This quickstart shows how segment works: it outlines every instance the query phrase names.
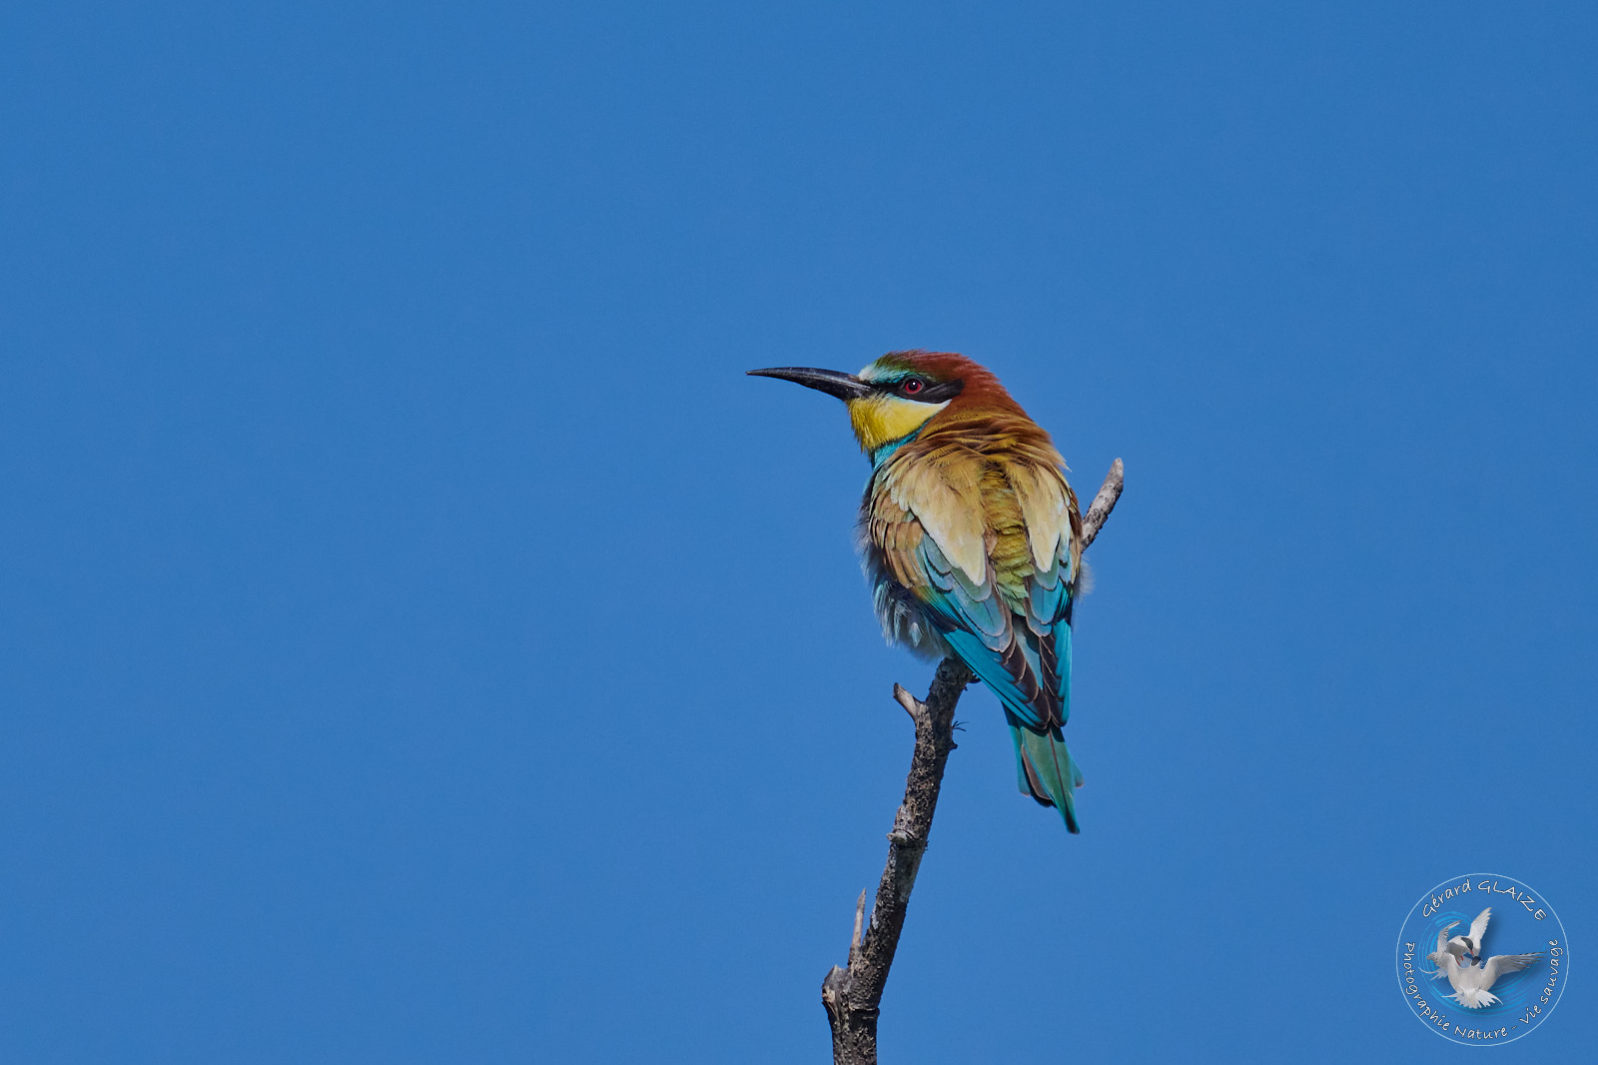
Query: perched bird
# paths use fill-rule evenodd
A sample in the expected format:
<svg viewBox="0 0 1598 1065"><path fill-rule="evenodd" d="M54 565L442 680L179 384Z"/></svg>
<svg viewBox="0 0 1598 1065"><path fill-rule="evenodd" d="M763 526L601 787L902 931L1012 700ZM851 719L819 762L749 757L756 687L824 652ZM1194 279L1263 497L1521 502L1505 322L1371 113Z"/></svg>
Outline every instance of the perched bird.
<svg viewBox="0 0 1598 1065"><path fill-rule="evenodd" d="M1001 700L1014 742L1020 790L1044 805L1058 808L1070 833L1079 832L1072 793L1083 780L1061 734L1069 716L1072 612L1082 566L1082 522L1077 500L1064 475L1064 463L1047 433L1033 422L989 370L957 354L907 350L884 355L856 374L802 367L761 368L749 374L789 380L837 397L846 403L854 432L872 467L860 511L861 546L876 610L888 638L929 656L953 656L965 664Z"/></svg>
<svg viewBox="0 0 1598 1065"><path fill-rule="evenodd" d="M1435 951L1427 956L1438 968L1434 978L1447 977L1455 993L1449 997L1468 1008L1481 1008L1496 1004L1500 999L1489 990L1502 975L1527 969L1541 958L1541 953L1494 956L1477 965L1466 964L1461 959L1466 952L1479 954L1481 937L1484 933L1490 912L1488 908L1473 921L1470 937L1448 937L1449 931L1461 922L1455 921L1439 930Z"/></svg>

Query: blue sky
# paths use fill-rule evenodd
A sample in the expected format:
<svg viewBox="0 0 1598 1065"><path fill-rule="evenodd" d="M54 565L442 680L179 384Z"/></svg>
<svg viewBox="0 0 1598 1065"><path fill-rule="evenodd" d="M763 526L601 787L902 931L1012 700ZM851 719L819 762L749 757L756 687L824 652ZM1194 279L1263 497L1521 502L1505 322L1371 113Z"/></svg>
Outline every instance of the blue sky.
<svg viewBox="0 0 1598 1065"><path fill-rule="evenodd" d="M1408 1018L1390 967L1394 934L1421 892L1471 870L1516 875L1548 896L1573 942L1571 993L1543 1029L1493 1054L1516 1062L1578 1056L1592 1009L1582 954L1598 914L1593 814L1598 223L1593 9L1587 4L1085 5L346 5L240 11L187 3L52 4L0 14L0 351L0 602L0 900L0 1058L20 1062L826 1061L819 980L844 954L855 895L878 877L911 743L891 683L924 688L931 668L882 645L850 543L864 467L834 400L741 373L788 363L855 369L889 348L957 349L992 366L1058 443L1084 496L1121 455L1128 492L1091 556L1098 583L1078 611L1072 749L1086 770L1080 838L1015 792L1010 744L990 695L974 688L883 1011L882 1044L896 1061L1453 1060L1462 1052Z"/></svg>

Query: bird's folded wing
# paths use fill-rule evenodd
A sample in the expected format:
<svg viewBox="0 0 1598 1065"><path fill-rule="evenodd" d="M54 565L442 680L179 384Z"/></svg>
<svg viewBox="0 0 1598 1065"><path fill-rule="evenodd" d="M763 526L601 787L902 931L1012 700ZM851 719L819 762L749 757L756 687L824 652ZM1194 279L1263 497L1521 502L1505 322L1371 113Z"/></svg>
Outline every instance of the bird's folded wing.
<svg viewBox="0 0 1598 1065"><path fill-rule="evenodd" d="M1040 730L1063 726L1068 716L1071 586L1076 539L1068 522L1046 542L1054 552L1048 567L1038 567L1032 557L1039 543L1024 520L1023 492L997 493L984 482L980 463L929 464L891 471L871 493L865 532L893 576L927 607L952 649L1024 725ZM1019 560L1004 551L1010 538L1021 544ZM995 561L993 547L1006 556ZM1059 508L1068 518L1075 508Z"/></svg>

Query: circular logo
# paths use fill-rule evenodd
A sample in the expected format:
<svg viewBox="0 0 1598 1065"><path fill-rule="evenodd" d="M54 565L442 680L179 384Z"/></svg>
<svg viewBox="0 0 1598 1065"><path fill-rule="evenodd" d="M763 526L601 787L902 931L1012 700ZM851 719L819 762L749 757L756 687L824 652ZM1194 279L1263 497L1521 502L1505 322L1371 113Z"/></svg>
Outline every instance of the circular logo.
<svg viewBox="0 0 1598 1065"><path fill-rule="evenodd" d="M1400 930L1396 952L1397 978L1409 1010L1432 1030L1447 1039L1469 1045L1504 1043L1524 1036L1547 1019L1560 998L1569 974L1569 950L1563 929L1552 908L1542 896L1517 879L1499 874L1473 874L1453 878L1436 886L1416 903Z"/></svg>

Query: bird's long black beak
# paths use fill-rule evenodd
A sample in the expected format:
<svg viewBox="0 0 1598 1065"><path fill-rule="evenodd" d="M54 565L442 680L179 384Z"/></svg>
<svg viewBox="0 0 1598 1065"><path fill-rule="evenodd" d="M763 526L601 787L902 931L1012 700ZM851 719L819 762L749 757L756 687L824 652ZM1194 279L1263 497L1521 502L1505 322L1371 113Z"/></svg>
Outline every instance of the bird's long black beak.
<svg viewBox="0 0 1598 1065"><path fill-rule="evenodd" d="M869 394L872 390L871 386L854 375L838 371L801 367L778 367L747 371L748 375L770 377L794 382L847 401Z"/></svg>

